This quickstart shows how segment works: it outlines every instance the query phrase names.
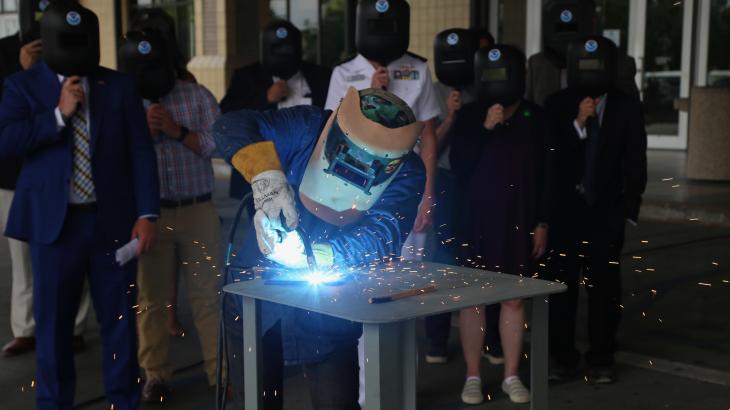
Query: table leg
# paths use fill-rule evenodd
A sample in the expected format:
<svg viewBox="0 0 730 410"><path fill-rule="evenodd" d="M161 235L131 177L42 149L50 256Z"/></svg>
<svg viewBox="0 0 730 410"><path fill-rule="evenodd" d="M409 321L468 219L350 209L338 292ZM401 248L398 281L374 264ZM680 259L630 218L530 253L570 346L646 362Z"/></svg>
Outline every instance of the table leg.
<svg viewBox="0 0 730 410"><path fill-rule="evenodd" d="M531 349L531 410L548 410L548 310L549 308L547 296L539 296L532 299Z"/></svg>
<svg viewBox="0 0 730 410"><path fill-rule="evenodd" d="M246 297L242 297L243 345L244 379L245 387L244 391L245 397L245 408L248 410L263 410L263 378L260 310L261 302L253 298Z"/></svg>
<svg viewBox="0 0 730 410"><path fill-rule="evenodd" d="M384 324L364 324L365 360L365 410L390 410L394 409L411 410L416 410L417 347L416 343L415 320L405 322Z"/></svg>

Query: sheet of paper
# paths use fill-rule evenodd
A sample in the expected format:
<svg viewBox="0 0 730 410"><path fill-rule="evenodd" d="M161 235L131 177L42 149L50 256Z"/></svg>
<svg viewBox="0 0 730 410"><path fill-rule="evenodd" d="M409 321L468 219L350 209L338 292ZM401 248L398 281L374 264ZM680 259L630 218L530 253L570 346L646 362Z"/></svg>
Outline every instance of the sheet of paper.
<svg viewBox="0 0 730 410"><path fill-rule="evenodd" d="M116 251L116 261L121 267L127 263L131 260L136 257L136 252L139 240L136 238L131 241Z"/></svg>

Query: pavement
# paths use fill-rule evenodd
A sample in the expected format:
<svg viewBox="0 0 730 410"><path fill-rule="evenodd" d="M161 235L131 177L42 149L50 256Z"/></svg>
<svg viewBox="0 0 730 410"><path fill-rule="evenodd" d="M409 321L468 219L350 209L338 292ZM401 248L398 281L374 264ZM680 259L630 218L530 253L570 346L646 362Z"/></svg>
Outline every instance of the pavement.
<svg viewBox="0 0 730 410"><path fill-rule="evenodd" d="M619 336L618 382L608 386L595 386L582 379L550 386L550 408L558 410L652 410L657 409L730 410L730 271L730 223L720 218L730 215L730 183L702 183L682 178L684 153L653 151L649 153L650 179L640 226L628 228L623 263L623 296L624 314ZM459 400L465 367L459 348L458 329L454 328L450 342L450 362L442 365L428 365L422 359L419 367L418 394L419 410L484 409L529 409L528 405L513 405L500 390L501 367L483 363L484 388L490 400L479 406L465 406ZM208 387L200 365L201 359L197 337L185 299L184 282L179 307L180 320L187 331L183 339L173 339L170 357L177 370L171 382L173 390L168 402L156 405L144 405L142 409L210 410L215 408L212 389ZM77 375L76 409L109 409L103 398L99 329L92 317L86 333L88 349L76 355ZM33 353L14 358L0 358L0 410L35 409L33 387L35 360ZM0 239L0 278L0 325L0 343L11 338L9 323L10 265L7 245ZM285 409L290 410L307 410L311 409L306 382L298 368L292 368L285 383ZM228 167L217 164L217 192L214 199L227 231L238 203L226 198ZM585 342L585 295L581 295L579 345ZM523 380L529 380L527 360L523 367ZM425 347L424 336L419 333L419 342Z"/></svg>

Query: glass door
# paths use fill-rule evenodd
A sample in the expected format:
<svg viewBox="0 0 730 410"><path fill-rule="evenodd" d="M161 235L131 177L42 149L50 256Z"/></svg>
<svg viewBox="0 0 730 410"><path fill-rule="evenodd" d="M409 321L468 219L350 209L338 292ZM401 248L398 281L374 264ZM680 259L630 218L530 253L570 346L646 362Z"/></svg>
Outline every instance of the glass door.
<svg viewBox="0 0 730 410"><path fill-rule="evenodd" d="M677 112L674 104L676 99L688 97L690 87L691 55L694 0L675 1L657 0L632 0L629 34L630 38L629 51L637 60L637 75L644 104L646 125L650 148L687 149L687 112Z"/></svg>

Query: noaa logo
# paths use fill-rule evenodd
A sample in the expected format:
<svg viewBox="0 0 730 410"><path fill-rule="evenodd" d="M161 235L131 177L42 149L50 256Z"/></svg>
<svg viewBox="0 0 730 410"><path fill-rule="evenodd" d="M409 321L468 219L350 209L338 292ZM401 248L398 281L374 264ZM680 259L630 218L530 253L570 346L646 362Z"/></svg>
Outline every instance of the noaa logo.
<svg viewBox="0 0 730 410"><path fill-rule="evenodd" d="M488 55L488 59L493 62L496 61L498 61L501 57L501 53L499 49L493 49L489 51Z"/></svg>
<svg viewBox="0 0 730 410"><path fill-rule="evenodd" d="M45 11L48 6L50 5L49 0L41 0L38 5L38 7L41 12Z"/></svg>
<svg viewBox="0 0 730 410"><path fill-rule="evenodd" d="M67 23L72 26L78 26L81 22L81 17L79 13L74 11L71 11L67 13L66 18Z"/></svg>
<svg viewBox="0 0 730 410"><path fill-rule="evenodd" d="M288 32L286 28L282 27L281 27L276 30L276 37L280 39L284 39L288 36Z"/></svg>
<svg viewBox="0 0 730 410"><path fill-rule="evenodd" d="M389 2L386 0L378 0L375 5L375 9L380 13L384 13L388 11L389 9Z"/></svg>
<svg viewBox="0 0 730 410"><path fill-rule="evenodd" d="M587 52L591 53L595 52L598 48L599 47L597 42L594 40L587 40L584 47Z"/></svg>
<svg viewBox="0 0 730 410"><path fill-rule="evenodd" d="M569 10L565 9L567 10L563 10L560 15L560 20L564 23L570 23L573 19L573 13Z"/></svg>
<svg viewBox="0 0 730 410"><path fill-rule="evenodd" d="M447 44L453 46L459 43L459 37L457 33L452 33L447 36Z"/></svg>
<svg viewBox="0 0 730 410"><path fill-rule="evenodd" d="M141 41L138 45L137 50L138 50L140 54L145 55L149 54L152 50L152 48L151 44L147 41Z"/></svg>

